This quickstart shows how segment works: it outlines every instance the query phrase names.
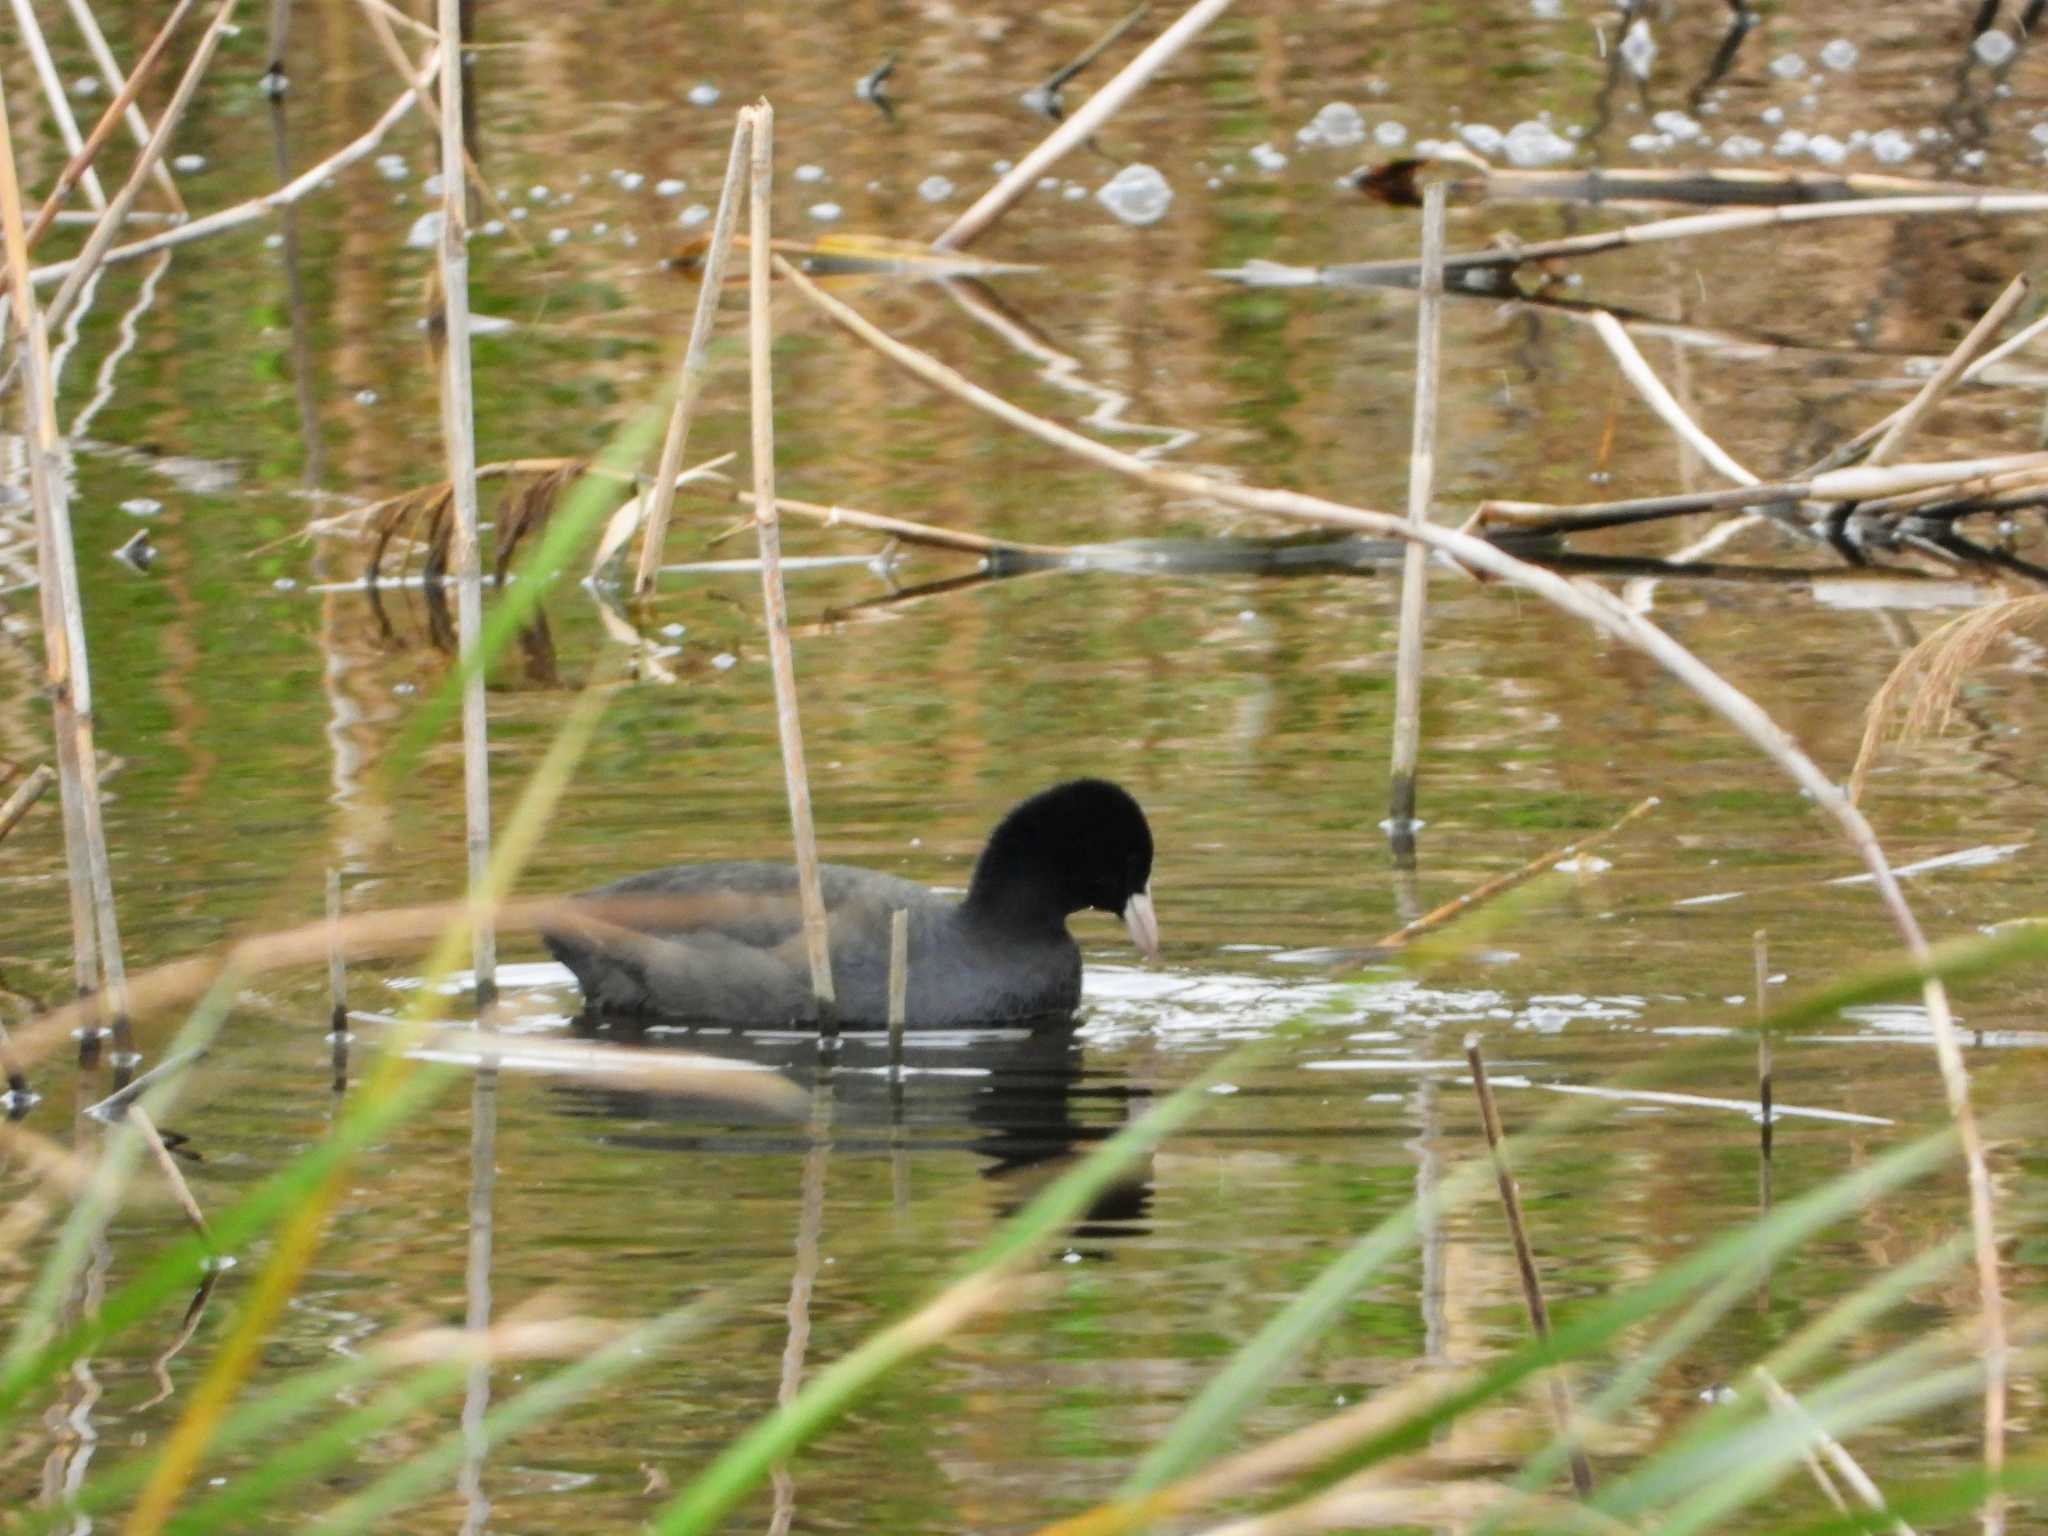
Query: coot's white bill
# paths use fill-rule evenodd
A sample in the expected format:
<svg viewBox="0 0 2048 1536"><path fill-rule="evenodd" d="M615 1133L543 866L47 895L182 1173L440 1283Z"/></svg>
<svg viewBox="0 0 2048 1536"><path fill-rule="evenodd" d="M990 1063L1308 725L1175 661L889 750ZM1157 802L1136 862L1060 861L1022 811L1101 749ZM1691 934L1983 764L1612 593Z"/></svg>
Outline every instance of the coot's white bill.
<svg viewBox="0 0 2048 1536"><path fill-rule="evenodd" d="M1133 942L1149 960L1157 961L1160 957L1160 942L1157 921L1148 887L1130 898L1122 912L1122 916Z"/></svg>

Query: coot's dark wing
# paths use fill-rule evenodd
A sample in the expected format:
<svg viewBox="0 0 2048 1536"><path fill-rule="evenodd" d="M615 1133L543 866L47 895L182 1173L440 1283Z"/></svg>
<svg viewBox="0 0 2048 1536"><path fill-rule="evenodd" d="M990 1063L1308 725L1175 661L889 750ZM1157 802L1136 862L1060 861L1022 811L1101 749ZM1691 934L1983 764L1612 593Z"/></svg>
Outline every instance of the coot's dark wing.
<svg viewBox="0 0 2048 1536"><path fill-rule="evenodd" d="M738 862L680 866L640 874L578 897L542 932L549 949L575 974L588 1001L605 1011L633 1014L656 1014L732 1023L780 1024L810 1015L811 983L795 869L786 866ZM890 913L898 907L920 908L937 901L928 890L909 881L845 866L825 865L820 870L836 978L886 965Z"/></svg>

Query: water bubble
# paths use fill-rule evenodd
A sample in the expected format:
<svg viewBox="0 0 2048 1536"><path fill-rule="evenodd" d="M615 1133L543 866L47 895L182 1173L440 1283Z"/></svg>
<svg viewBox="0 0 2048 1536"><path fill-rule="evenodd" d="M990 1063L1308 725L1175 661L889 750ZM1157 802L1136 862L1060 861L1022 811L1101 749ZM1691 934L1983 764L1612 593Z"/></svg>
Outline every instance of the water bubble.
<svg viewBox="0 0 2048 1536"><path fill-rule="evenodd" d="M663 626L659 632L666 638L673 639L682 638L687 632L686 626L679 623L672 622Z"/></svg>
<svg viewBox="0 0 2048 1536"><path fill-rule="evenodd" d="M376 405L380 399L378 393L374 389L365 388L356 392L354 399L358 405L368 407Z"/></svg>
<svg viewBox="0 0 2048 1536"><path fill-rule="evenodd" d="M1775 126L1782 122L1784 117L1783 109L1774 105L1766 108L1759 113L1759 120L1766 125Z"/></svg>
<svg viewBox="0 0 2048 1536"><path fill-rule="evenodd" d="M1546 123L1536 120L1528 120L1517 124L1506 135L1503 142L1506 156L1513 165L1525 168L1541 168L1569 158L1573 152L1573 143L1559 135Z"/></svg>
<svg viewBox="0 0 2048 1536"><path fill-rule="evenodd" d="M1676 141L1668 134L1642 132L1632 135L1628 141L1629 148L1640 154L1654 154L1666 151L1673 147Z"/></svg>
<svg viewBox="0 0 2048 1536"><path fill-rule="evenodd" d="M1901 164L1911 159L1914 153L1913 143L1907 135L1895 128L1884 128L1873 135L1870 141L1871 151L1879 163L1889 165Z"/></svg>
<svg viewBox="0 0 2048 1536"><path fill-rule="evenodd" d="M700 83L690 88L686 95L686 99L690 104L701 107L708 107L715 104L720 98L721 93L716 86L706 83Z"/></svg>
<svg viewBox="0 0 2048 1536"><path fill-rule="evenodd" d="M1967 169L1974 170L1980 169L1987 163L1987 152L1981 148L1972 148L1963 152L1959 158L1962 165Z"/></svg>
<svg viewBox="0 0 2048 1536"><path fill-rule="evenodd" d="M281 248L284 242L282 232L275 232L266 236L263 243L266 250L273 250Z"/></svg>
<svg viewBox="0 0 2048 1536"><path fill-rule="evenodd" d="M182 174L195 174L205 169L207 164L206 157L195 153L187 153L175 157L172 161L173 169Z"/></svg>
<svg viewBox="0 0 2048 1536"><path fill-rule="evenodd" d="M90 76L80 76L70 84L71 93L82 98L97 96L102 84L98 78Z"/></svg>
<svg viewBox="0 0 2048 1536"><path fill-rule="evenodd" d="M560 245L567 242L571 237L571 231L563 227L558 227L549 230L547 236L549 243L555 245Z"/></svg>
<svg viewBox="0 0 2048 1536"><path fill-rule="evenodd" d="M1658 47L1646 18L1638 17L1631 25L1618 46L1618 51L1623 62L1638 79L1647 80L1658 51Z"/></svg>
<svg viewBox="0 0 2048 1536"><path fill-rule="evenodd" d="M1406 142L1408 133L1404 125L1395 121L1387 120L1376 124L1373 130L1373 137L1376 144L1386 148L1395 148Z"/></svg>
<svg viewBox="0 0 2048 1536"><path fill-rule="evenodd" d="M823 168L814 164L806 163L798 166L793 173L795 180L801 183L814 183L821 182L826 174Z"/></svg>
<svg viewBox="0 0 2048 1536"><path fill-rule="evenodd" d="M1772 154L1780 159L1799 155L1805 152L1808 142L1808 136L1803 130L1788 128L1781 132L1772 147Z"/></svg>
<svg viewBox="0 0 2048 1536"><path fill-rule="evenodd" d="M1085 198L1088 194L1086 188L1078 184L1070 183L1064 187L1062 194L1063 200L1076 201Z"/></svg>
<svg viewBox="0 0 2048 1536"><path fill-rule="evenodd" d="M1737 134L1731 136L1722 143L1720 152L1726 159L1741 160L1753 159L1764 152L1765 146L1761 141L1748 135Z"/></svg>
<svg viewBox="0 0 2048 1536"><path fill-rule="evenodd" d="M524 221L528 216L528 209L516 206L508 209L508 217L514 221Z"/></svg>
<svg viewBox="0 0 2048 1536"><path fill-rule="evenodd" d="M620 230L620 241L622 245L628 248L636 247L639 242L639 235L633 230L629 228Z"/></svg>
<svg viewBox="0 0 2048 1536"><path fill-rule="evenodd" d="M1119 220L1133 226L1149 226L1163 218L1171 204L1173 193L1162 174L1152 166L1139 163L1126 166L1095 192L1096 199Z"/></svg>
<svg viewBox="0 0 2048 1536"><path fill-rule="evenodd" d="M1473 123L1460 126L1457 131L1460 138L1477 153L1483 156L1494 156L1502 153L1506 137L1496 128L1486 123Z"/></svg>
<svg viewBox="0 0 2048 1536"><path fill-rule="evenodd" d="M732 668L737 663L737 657L730 653L722 652L713 656L710 660L710 664L714 669L722 671Z"/></svg>
<svg viewBox="0 0 2048 1536"><path fill-rule="evenodd" d="M139 497L120 502L120 510L131 517L142 518L154 517L162 511L162 502L151 498Z"/></svg>
<svg viewBox="0 0 2048 1536"><path fill-rule="evenodd" d="M377 174L387 181L400 182L408 180L411 174L404 156L394 153L387 153L377 157L374 163Z"/></svg>
<svg viewBox="0 0 2048 1536"><path fill-rule="evenodd" d="M834 222L842 216L843 210L836 202L824 201L812 205L805 211L811 219L821 222Z"/></svg>
<svg viewBox="0 0 2048 1536"><path fill-rule="evenodd" d="M2042 121L2035 124L2029 131L2029 136L2034 143L2048 149L2048 121Z"/></svg>
<svg viewBox="0 0 2048 1536"><path fill-rule="evenodd" d="M1562 0L1530 0L1530 12L1533 18L1540 20L1556 20L1561 18L1563 14Z"/></svg>
<svg viewBox="0 0 2048 1536"><path fill-rule="evenodd" d="M295 579L287 576L282 576L275 579L272 584L274 589L280 592L287 592L295 590L298 584Z"/></svg>
<svg viewBox="0 0 2048 1536"><path fill-rule="evenodd" d="M442 195L444 183L440 173L436 172L429 175L423 185L423 190L428 196L438 197Z"/></svg>
<svg viewBox="0 0 2048 1536"><path fill-rule="evenodd" d="M416 685L408 681L402 681L393 685L392 691L394 695L405 697L413 696L417 690Z"/></svg>
<svg viewBox="0 0 2048 1536"><path fill-rule="evenodd" d="M1771 61L1768 67L1771 74L1779 79L1789 81L1798 79L1804 76L1807 70L1807 64L1803 57L1796 53L1788 52L1778 56Z"/></svg>
<svg viewBox="0 0 2048 1536"><path fill-rule="evenodd" d="M1846 159L1848 152L1847 146L1833 136L1825 133L1814 135L1808 142L1807 151L1820 164L1832 167L1839 165Z"/></svg>
<svg viewBox="0 0 2048 1536"><path fill-rule="evenodd" d="M1974 56L1986 66L1995 67L2002 65L2012 59L2017 51L2017 46L2011 36L2001 31L1987 30L1976 37L1971 46Z"/></svg>
<svg viewBox="0 0 2048 1536"><path fill-rule="evenodd" d="M1698 123L1684 112L1666 108L1655 113L1652 118L1652 124L1658 131L1670 135L1675 142L1689 142L1700 137L1703 131Z"/></svg>
<svg viewBox="0 0 2048 1536"><path fill-rule="evenodd" d="M409 229L405 242L408 248L425 249L434 247L441 238L443 227L443 210L435 209L420 216Z"/></svg>
<svg viewBox="0 0 2048 1536"><path fill-rule="evenodd" d="M1317 141L1332 147L1348 147L1362 143L1366 133L1364 121L1357 109L1346 103L1332 102L1321 108L1304 131L1312 133Z"/></svg>
<svg viewBox="0 0 2048 1536"><path fill-rule="evenodd" d="M672 198L678 196L686 190L686 183L680 179L672 178L665 178L656 183L655 190L658 195L664 198Z"/></svg>
<svg viewBox="0 0 2048 1536"><path fill-rule="evenodd" d="M550 189L543 184L536 184L529 188L527 195L529 201L535 203L542 203L548 200L552 195Z"/></svg>
<svg viewBox="0 0 2048 1536"><path fill-rule="evenodd" d="M1041 176L1036 184L1038 189L1042 191L1056 191L1059 186L1059 178L1052 176Z"/></svg>
<svg viewBox="0 0 2048 1536"><path fill-rule="evenodd" d="M591 233L593 237L601 238L609 232L608 222L600 221L591 226Z"/></svg>
<svg viewBox="0 0 2048 1536"><path fill-rule="evenodd" d="M1252 148L1248 157L1262 170L1277 172L1287 164L1287 155L1269 143L1262 142Z"/></svg>
<svg viewBox="0 0 2048 1536"><path fill-rule="evenodd" d="M1822 63L1831 70L1846 71L1854 67L1859 57L1859 50L1853 42L1845 38L1835 38L1822 47L1819 55Z"/></svg>
<svg viewBox="0 0 2048 1536"><path fill-rule="evenodd" d="M687 228L697 226L710 218L712 210L705 205L700 203L689 205L679 212L676 223Z"/></svg>
<svg viewBox="0 0 2048 1536"><path fill-rule="evenodd" d="M639 172L628 171L618 175L617 184L624 190L630 192L636 190L644 184L644 175Z"/></svg>
<svg viewBox="0 0 2048 1536"><path fill-rule="evenodd" d="M955 190L954 185L949 179L941 175L935 174L922 179L917 188L918 196L928 202L940 202L951 196Z"/></svg>
<svg viewBox="0 0 2048 1536"><path fill-rule="evenodd" d="M479 227L478 233L487 237L495 237L503 235L507 229L503 220L491 219Z"/></svg>
<svg viewBox="0 0 2048 1536"><path fill-rule="evenodd" d="M1006 158L991 161L991 172L999 176L1006 174L1013 169L1014 162Z"/></svg>

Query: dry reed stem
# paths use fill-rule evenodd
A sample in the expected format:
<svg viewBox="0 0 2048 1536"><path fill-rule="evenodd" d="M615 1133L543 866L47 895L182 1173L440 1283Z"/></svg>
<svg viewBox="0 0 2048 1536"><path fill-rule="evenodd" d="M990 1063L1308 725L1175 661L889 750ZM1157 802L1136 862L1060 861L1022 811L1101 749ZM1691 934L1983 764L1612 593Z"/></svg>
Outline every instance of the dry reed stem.
<svg viewBox="0 0 2048 1536"><path fill-rule="evenodd" d="M773 109L764 99L750 110L751 159L749 281L749 306L754 514L760 552L764 608L785 780L796 856L805 940L819 1025L825 1031L835 1030L837 1005L830 958L827 916L822 896L780 558L780 544L775 487L772 376L771 256L771 212L773 180Z"/></svg>
<svg viewBox="0 0 2048 1536"><path fill-rule="evenodd" d="M221 0L147 143L139 153L130 174L87 239L46 308L46 325L53 327L60 325L86 284L99 269L153 166L159 162L180 124L227 28L236 0Z"/></svg>
<svg viewBox="0 0 2048 1536"><path fill-rule="evenodd" d="M1535 1338L1547 1344L1550 1338L1549 1316L1522 1209L1517 1186L1506 1152L1504 1128L1485 1071L1480 1036L1472 1033L1465 1038L1465 1049L1500 1195L1511 1238L1528 1317ZM1574 1433L1575 1412L1568 1380L1561 1363L1545 1373L1560 1433L1567 1437L1572 1481L1581 1499L1591 1496L1593 1481L1590 1465Z"/></svg>
<svg viewBox="0 0 2048 1536"><path fill-rule="evenodd" d="M1600 310L1592 312L1591 323L1596 335L1606 345L1629 382L1672 431L1719 474L1739 485L1755 487L1760 479L1737 462L1696 424L1652 369L1624 327L1610 312Z"/></svg>
<svg viewBox="0 0 2048 1536"><path fill-rule="evenodd" d="M1228 8L1232 0L1199 0L1011 169L931 243L939 249L964 249L996 222L1060 158L1083 143L1161 69Z"/></svg>
<svg viewBox="0 0 2048 1536"><path fill-rule="evenodd" d="M1446 192L1440 181L1425 188L1416 341L1416 364L1407 507L1408 520L1417 526L1428 524L1434 487L1440 363ZM1396 691L1391 747L1389 833L1396 843L1412 843L1415 828L1424 640L1429 551L1421 542L1411 541L1404 546L1395 679Z"/></svg>
<svg viewBox="0 0 2048 1536"><path fill-rule="evenodd" d="M1772 1045L1769 1031L1759 1028L1757 1066L1761 1157L1765 1166L1763 1177L1768 1182L1768 1167L1773 1151L1774 1122ZM1753 936L1755 1008L1759 1022L1767 1016L1768 958L1766 930L1758 929Z"/></svg>
<svg viewBox="0 0 2048 1536"><path fill-rule="evenodd" d="M1761 708L1665 632L1601 588L1565 579L1461 531L1434 526L1411 527L1404 519L1301 493L1240 485L1147 462L1023 410L974 384L942 363L888 336L850 307L826 294L787 262L778 264L791 288L851 334L934 386L1074 456L1172 495L1201 497L1254 513L1427 543L1468 567L1524 589L1648 655L1791 778L1831 820L1862 862L1904 948L1917 966L1932 967L1932 951L1867 820L1813 761ZM1950 1113L1956 1122L1967 1169L1986 1370L1984 1459L1992 1476L2003 1468L2006 1406L2006 1344L1993 1195L1983 1141L1970 1100L1969 1078L1945 988L1939 978L1928 973L1921 989ZM1896 470L1837 471L1839 475L1885 476Z"/></svg>
<svg viewBox="0 0 2048 1536"><path fill-rule="evenodd" d="M904 1032L907 1020L909 914L907 909L897 909L891 915L889 972L887 998L888 1058L891 1080L900 1080L903 1066Z"/></svg>
<svg viewBox="0 0 2048 1536"><path fill-rule="evenodd" d="M330 865L325 875L325 909L330 938L327 967L330 997L330 1033L337 1035L346 1035L348 1025L346 963L339 941L338 932L341 915L340 871Z"/></svg>
<svg viewBox="0 0 2048 1536"><path fill-rule="evenodd" d="M19 46L28 55L48 109L50 122L54 124L68 154L75 159L83 153L84 140L72 111L68 94L58 72L39 21L29 0L11 0ZM88 169L83 174L83 182L89 202L102 214L107 208L107 198L95 172Z"/></svg>
<svg viewBox="0 0 2048 1536"><path fill-rule="evenodd" d="M210 1233L203 1214L172 1154L168 1150L154 1121L140 1103L133 1103L127 1109L123 1117L134 1125L187 1218L201 1238L210 1240Z"/></svg>
<svg viewBox="0 0 2048 1536"><path fill-rule="evenodd" d="M723 287L725 270L735 234L738 208L745 195L744 176L749 154L750 120L744 110L737 116L725 174L686 346L677 376L676 391L653 487L648 495L642 541L632 586L634 596L645 596L652 589L668 531L677 478L708 366L708 345Z"/></svg>
<svg viewBox="0 0 2048 1536"><path fill-rule="evenodd" d="M111 247L104 253L103 264L111 265L203 239L252 223L321 189L338 172L368 156L416 103L412 87L401 91L370 128L347 145L276 190L129 244ZM38 286L66 278L76 265L73 259L33 269L30 280ZM438 53L430 54L414 82L431 80L438 69Z"/></svg>
<svg viewBox="0 0 2048 1536"><path fill-rule="evenodd" d="M122 103L121 114L138 149L148 143L152 128L136 103L137 94L129 91L132 80L124 80L123 72L113 55L88 0L67 0L68 8L109 90L115 93L116 103ZM164 162L160 161L152 168L152 177L177 215L182 216L187 209L176 182ZM167 40L167 27L158 34ZM181 17L185 8L180 6L176 14ZM137 74L143 69L138 62Z"/></svg>
<svg viewBox="0 0 2048 1536"><path fill-rule="evenodd" d="M1583 257L1636 246L1827 220L1852 218L1974 215L1983 217L2048 213L2048 194L1990 193L1963 195L1916 196L1742 210L1677 217L1606 231L1448 256L1447 271L1510 271L1532 262ZM1415 270L1413 261L1395 260L1333 265L1320 270L1324 279L1396 279Z"/></svg>
<svg viewBox="0 0 2048 1536"><path fill-rule="evenodd" d="M1587 1536L1633 1536L1636 1526L1551 1496L1526 1492L1492 1480L1400 1482L1378 1468L1299 1503L1208 1529L1199 1536L1301 1536L1328 1531L1351 1532L1383 1528L1453 1530L1495 1529L1504 1524L1553 1532L1583 1533Z"/></svg>
<svg viewBox="0 0 2048 1536"><path fill-rule="evenodd" d="M27 252L21 195L6 117L5 89L0 89L0 208L12 300L25 370L25 437L37 531L39 599L64 817L67 878L73 939L74 980L81 994L102 985L112 1000L116 1049L128 1052L125 978L102 821L89 670L65 479L54 462L58 443L53 380L44 321L27 283ZM91 1050L96 1035L82 1038L81 1051Z"/></svg>
<svg viewBox="0 0 2048 1536"><path fill-rule="evenodd" d="M1468 911L1541 874L1568 858L1585 853L1604 843L1661 804L1658 796L1650 796L1639 802L1609 827L1550 851L1512 871L1496 876L1374 941L1373 948L1396 948L1445 924Z"/></svg>
<svg viewBox="0 0 2048 1536"><path fill-rule="evenodd" d="M164 55L171 38L197 0L178 0L171 14L166 18L128 78L87 137L79 152L64 166L26 233L26 246L32 251L44 233L63 216L62 204L77 181L114 132L123 112L131 107ZM12 271L0 272L0 294L12 280Z"/></svg>
<svg viewBox="0 0 2048 1536"><path fill-rule="evenodd" d="M875 514L837 505L825 505L778 496L776 505L778 512L798 516L827 527L844 526L885 534L902 542L980 555L1013 554L1056 559L1070 558L1078 552L1075 547L1023 543ZM734 492L735 499L750 505L754 498L750 492Z"/></svg>
<svg viewBox="0 0 2048 1536"><path fill-rule="evenodd" d="M1926 637L1902 657L1866 707L1864 732L1849 780L1849 799L1860 802L1889 720L1909 692L1913 699L1899 732L1903 740L1944 730L1962 680L2000 638L2048 616L2048 595L2031 595L1991 605L1955 618Z"/></svg>
<svg viewBox="0 0 2048 1536"><path fill-rule="evenodd" d="M485 669L475 665L482 625L481 567L470 338L459 0L438 0L441 124L442 230L438 249L444 320L442 420L454 514L452 565L457 585L457 639L459 660L468 671L461 698L467 881L473 907L470 930L477 1008L483 1009L496 999L496 937L480 899L491 863L491 825Z"/></svg>
<svg viewBox="0 0 2048 1536"><path fill-rule="evenodd" d="M55 779L54 771L46 764L40 764L0 807L0 840L4 840L37 802Z"/></svg>
<svg viewBox="0 0 2048 1536"><path fill-rule="evenodd" d="M1819 1448L1841 1477L1868 1509L1881 1514L1887 1512L1888 1507L1880 1491L1854 1459L1765 1368L1758 1366L1754 1373L1772 1407L1793 1424L1801 1437ZM1894 1519L1892 1530L1895 1536L1915 1536L1913 1528L1902 1519Z"/></svg>
<svg viewBox="0 0 2048 1536"><path fill-rule="evenodd" d="M1867 467L1880 467L1895 458L1907 439L1942 399L1959 383L1969 366L1989 347L1995 337L2028 294L2029 284L2025 274L2017 275L1918 392L1915 397L1891 417L1891 421L1863 461Z"/></svg>

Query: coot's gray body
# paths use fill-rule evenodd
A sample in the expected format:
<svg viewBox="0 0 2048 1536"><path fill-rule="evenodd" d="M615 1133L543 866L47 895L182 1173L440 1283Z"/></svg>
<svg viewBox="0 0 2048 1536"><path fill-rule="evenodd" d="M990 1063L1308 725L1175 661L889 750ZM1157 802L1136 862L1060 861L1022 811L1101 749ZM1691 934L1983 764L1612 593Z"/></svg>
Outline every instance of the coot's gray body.
<svg viewBox="0 0 2048 1536"><path fill-rule="evenodd" d="M1046 791L1015 808L991 836L964 899L954 900L895 876L842 865L820 866L838 1018L847 1027L878 1027L886 1023L892 913L910 913L906 1025L913 1028L943 1028L1042 1020L1071 1013L1081 999L1082 955L1066 927L1067 914L1092 907L1122 914L1141 948L1156 954L1157 936L1148 890L1153 846L1142 812L1124 791L1101 780L1080 780ZM813 1016L812 989L795 868L757 861L678 865L637 875L575 898L542 932L550 951L574 973L592 1010L606 1014L667 1017L744 1026L787 1025Z"/></svg>

